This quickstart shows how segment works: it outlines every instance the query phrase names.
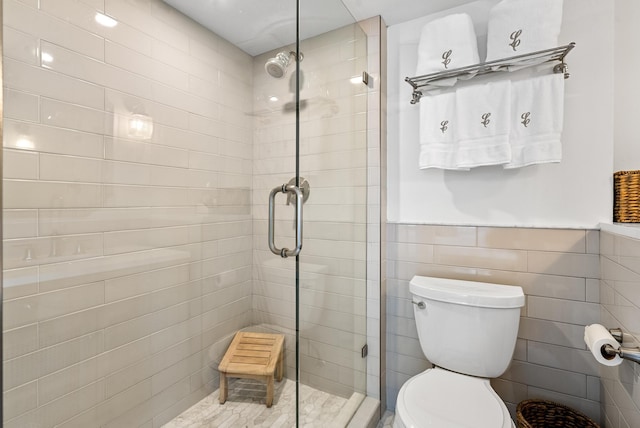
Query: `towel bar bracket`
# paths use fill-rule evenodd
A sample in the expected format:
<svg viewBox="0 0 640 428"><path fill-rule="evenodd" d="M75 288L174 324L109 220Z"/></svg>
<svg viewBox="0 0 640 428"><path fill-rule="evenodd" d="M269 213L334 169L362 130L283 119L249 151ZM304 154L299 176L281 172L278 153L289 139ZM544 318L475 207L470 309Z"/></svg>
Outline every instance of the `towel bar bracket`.
<svg viewBox="0 0 640 428"><path fill-rule="evenodd" d="M410 102L411 104L415 104L420 101L420 100L422 96L423 95L421 91L414 90L412 94L412 99Z"/></svg>
<svg viewBox="0 0 640 428"><path fill-rule="evenodd" d="M553 69L553 72L559 74L559 73L563 73L564 74L564 78L566 79L570 78L570 74L568 71L568 67L566 63L562 62L562 63L555 65Z"/></svg>
<svg viewBox="0 0 640 428"><path fill-rule="evenodd" d="M482 75L497 72L511 71L515 68L531 67L548 62L558 61L559 63L554 66L553 72L558 73L563 73L566 80L570 77L565 59L569 52L575 47L575 43L573 42L567 45L554 48L487 62L445 71L413 77L406 77L405 80L413 88L411 104L416 104L424 94L421 88L432 89L444 88L437 83L447 79L456 79L460 78L469 79Z"/></svg>

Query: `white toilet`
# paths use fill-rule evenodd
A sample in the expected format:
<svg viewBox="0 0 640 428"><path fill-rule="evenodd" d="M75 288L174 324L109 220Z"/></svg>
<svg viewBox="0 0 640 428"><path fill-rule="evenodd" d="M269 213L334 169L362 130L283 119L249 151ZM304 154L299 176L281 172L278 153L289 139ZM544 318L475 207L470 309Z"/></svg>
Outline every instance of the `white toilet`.
<svg viewBox="0 0 640 428"><path fill-rule="evenodd" d="M515 426L504 403L491 387L489 379L500 376L507 368L512 358L517 336L521 308L525 300L522 289L518 287L449 279L415 276L410 283L410 290L413 296L414 311L419 340L424 354L435 367L413 377L402 386L397 399L394 428L510 428Z"/></svg>

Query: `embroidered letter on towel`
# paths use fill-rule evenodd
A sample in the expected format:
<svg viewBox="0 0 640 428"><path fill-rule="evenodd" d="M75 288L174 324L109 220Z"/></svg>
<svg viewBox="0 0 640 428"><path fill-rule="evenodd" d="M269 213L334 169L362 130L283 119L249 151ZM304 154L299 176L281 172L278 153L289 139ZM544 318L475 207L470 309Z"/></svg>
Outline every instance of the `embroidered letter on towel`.
<svg viewBox="0 0 640 428"><path fill-rule="evenodd" d="M456 163L457 146L456 141L456 111L455 107L456 97L455 91L436 95L429 95L421 99L420 104L420 148L419 165L420 169L436 168L447 169L458 169Z"/></svg>
<svg viewBox="0 0 640 428"><path fill-rule="evenodd" d="M534 164L560 162L562 157L561 142L561 134L563 127L564 97L564 75L560 73L513 82L512 87L511 127L510 138L512 157L511 162L503 166L508 169L516 168Z"/></svg>
<svg viewBox="0 0 640 428"><path fill-rule="evenodd" d="M417 76L449 70L474 64L479 62L476 36L472 20L468 14L453 14L431 21L424 25L421 34L418 51L418 62L416 72ZM456 79L452 78L438 84L442 86L450 86L455 84Z"/></svg>
<svg viewBox="0 0 640 428"><path fill-rule="evenodd" d="M552 48L556 47L562 23L563 5L563 0L503 0L491 9L488 27L486 62Z"/></svg>
<svg viewBox="0 0 640 428"><path fill-rule="evenodd" d="M457 167L462 168L468 168L480 166L504 164L511 160L511 149L509 144L510 110L511 102L510 97L511 81L501 81L459 88L456 93L456 118L458 146Z"/></svg>

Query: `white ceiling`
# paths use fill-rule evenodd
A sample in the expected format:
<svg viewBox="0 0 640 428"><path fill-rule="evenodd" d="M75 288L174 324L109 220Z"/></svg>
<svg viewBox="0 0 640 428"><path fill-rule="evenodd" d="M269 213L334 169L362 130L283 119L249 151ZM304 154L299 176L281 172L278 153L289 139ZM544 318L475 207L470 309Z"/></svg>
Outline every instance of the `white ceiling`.
<svg viewBox="0 0 640 428"><path fill-rule="evenodd" d="M444 10L456 7L475 0L342 0L356 20L362 20L374 16L381 15L388 26L411 20L420 17Z"/></svg>
<svg viewBox="0 0 640 428"><path fill-rule="evenodd" d="M295 8L296 0L163 0L186 15L228 40L252 56L290 44L295 42ZM381 15L387 24L392 25L470 2L469 0L300 0L301 20L300 31L302 40L373 16Z"/></svg>

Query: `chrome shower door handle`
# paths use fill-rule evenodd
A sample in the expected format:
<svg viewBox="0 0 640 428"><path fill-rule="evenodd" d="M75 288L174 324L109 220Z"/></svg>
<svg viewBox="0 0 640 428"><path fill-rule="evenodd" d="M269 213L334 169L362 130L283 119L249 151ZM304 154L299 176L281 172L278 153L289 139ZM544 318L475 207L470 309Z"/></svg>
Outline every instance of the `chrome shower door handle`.
<svg viewBox="0 0 640 428"><path fill-rule="evenodd" d="M303 193L297 186L293 185L283 184L284 185L272 189L269 196L269 209L268 232L269 249L275 254L285 258L298 255L302 248L303 216ZM276 247L274 235L275 223L275 196L279 193L292 194L295 198L295 229L296 247L292 250L285 248L280 249Z"/></svg>

